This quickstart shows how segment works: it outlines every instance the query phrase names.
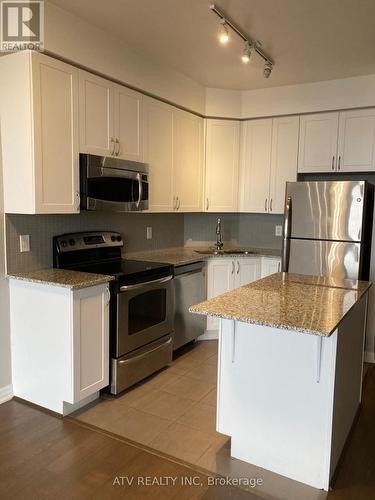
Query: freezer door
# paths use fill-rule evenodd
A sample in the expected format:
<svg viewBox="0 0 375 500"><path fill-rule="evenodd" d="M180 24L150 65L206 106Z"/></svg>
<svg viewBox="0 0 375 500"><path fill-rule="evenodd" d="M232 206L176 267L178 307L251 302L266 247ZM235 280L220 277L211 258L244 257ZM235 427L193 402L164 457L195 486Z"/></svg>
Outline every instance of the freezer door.
<svg viewBox="0 0 375 500"><path fill-rule="evenodd" d="M309 275L328 276L339 279L358 279L360 271L361 261L361 244L357 243L305 240L292 239L290 242L290 255L288 272Z"/></svg>
<svg viewBox="0 0 375 500"><path fill-rule="evenodd" d="M287 183L286 190L286 202L289 198L290 211L286 210L285 217L289 217L290 237L295 238L324 239L331 240L362 241L362 227L365 191L365 181L338 181L320 182L307 182Z"/></svg>

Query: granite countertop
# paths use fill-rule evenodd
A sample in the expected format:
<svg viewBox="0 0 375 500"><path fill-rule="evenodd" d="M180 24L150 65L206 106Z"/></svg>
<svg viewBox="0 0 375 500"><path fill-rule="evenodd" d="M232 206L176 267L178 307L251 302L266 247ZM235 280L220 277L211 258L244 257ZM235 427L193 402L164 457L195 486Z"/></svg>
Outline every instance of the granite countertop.
<svg viewBox="0 0 375 500"><path fill-rule="evenodd" d="M115 277L105 275L68 270L51 268L49 269L42 269L33 271L10 274L7 275L8 278L25 281L68 288L71 289L79 289L105 283L113 280Z"/></svg>
<svg viewBox="0 0 375 500"><path fill-rule="evenodd" d="M332 334L349 311L361 297L371 286L371 282L350 280L337 280L330 278L300 275L289 273L277 273L191 307L189 312L254 324L328 337Z"/></svg>
<svg viewBox="0 0 375 500"><path fill-rule="evenodd" d="M208 247L203 248L201 247L178 247L172 248L127 253L125 258L135 260L141 260L153 262L163 262L177 266L210 259L215 258L229 257L244 258L261 256L274 257L281 257L281 250L260 248L238 247L238 249L248 251L249 254L228 253L214 254L203 254L196 252L199 250L204 250Z"/></svg>

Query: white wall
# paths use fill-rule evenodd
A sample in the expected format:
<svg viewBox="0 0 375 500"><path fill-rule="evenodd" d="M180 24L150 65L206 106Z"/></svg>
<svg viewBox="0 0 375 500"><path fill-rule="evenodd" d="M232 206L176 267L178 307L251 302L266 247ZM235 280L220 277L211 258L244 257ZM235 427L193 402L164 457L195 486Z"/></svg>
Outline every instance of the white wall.
<svg viewBox="0 0 375 500"><path fill-rule="evenodd" d="M151 58L136 52L120 40L79 18L49 3L45 3L45 46L47 50L87 67L184 107L203 114L205 110L205 88L201 85L184 75L160 64Z"/></svg>
<svg viewBox="0 0 375 500"><path fill-rule="evenodd" d="M5 254L4 231L3 193L2 176L1 154L0 155L0 403L9 398L12 390L11 385L11 366L10 343L9 303L9 293L8 282L5 277ZM1 142L0 144L0 152L1 152Z"/></svg>

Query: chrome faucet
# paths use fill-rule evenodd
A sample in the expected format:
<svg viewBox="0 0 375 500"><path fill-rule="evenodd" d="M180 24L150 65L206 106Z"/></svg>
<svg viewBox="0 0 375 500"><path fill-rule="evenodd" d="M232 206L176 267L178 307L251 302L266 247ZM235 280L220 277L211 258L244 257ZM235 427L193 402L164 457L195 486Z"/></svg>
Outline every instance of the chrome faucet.
<svg viewBox="0 0 375 500"><path fill-rule="evenodd" d="M217 219L216 230L216 239L215 250L220 251L221 251L224 245L223 241L222 240L222 229L221 218L219 218Z"/></svg>

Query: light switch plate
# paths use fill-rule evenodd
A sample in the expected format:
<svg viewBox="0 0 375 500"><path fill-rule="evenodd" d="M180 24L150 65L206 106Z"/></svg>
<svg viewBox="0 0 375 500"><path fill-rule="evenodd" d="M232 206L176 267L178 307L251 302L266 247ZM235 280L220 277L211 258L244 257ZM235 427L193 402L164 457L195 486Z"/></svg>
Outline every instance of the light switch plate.
<svg viewBox="0 0 375 500"><path fill-rule="evenodd" d="M152 227L147 227L146 230L146 238L147 240L151 240L152 238Z"/></svg>
<svg viewBox="0 0 375 500"><path fill-rule="evenodd" d="M275 236L280 237L282 236L282 225L275 225Z"/></svg>
<svg viewBox="0 0 375 500"><path fill-rule="evenodd" d="M20 251L21 253L30 251L30 235L20 235Z"/></svg>

